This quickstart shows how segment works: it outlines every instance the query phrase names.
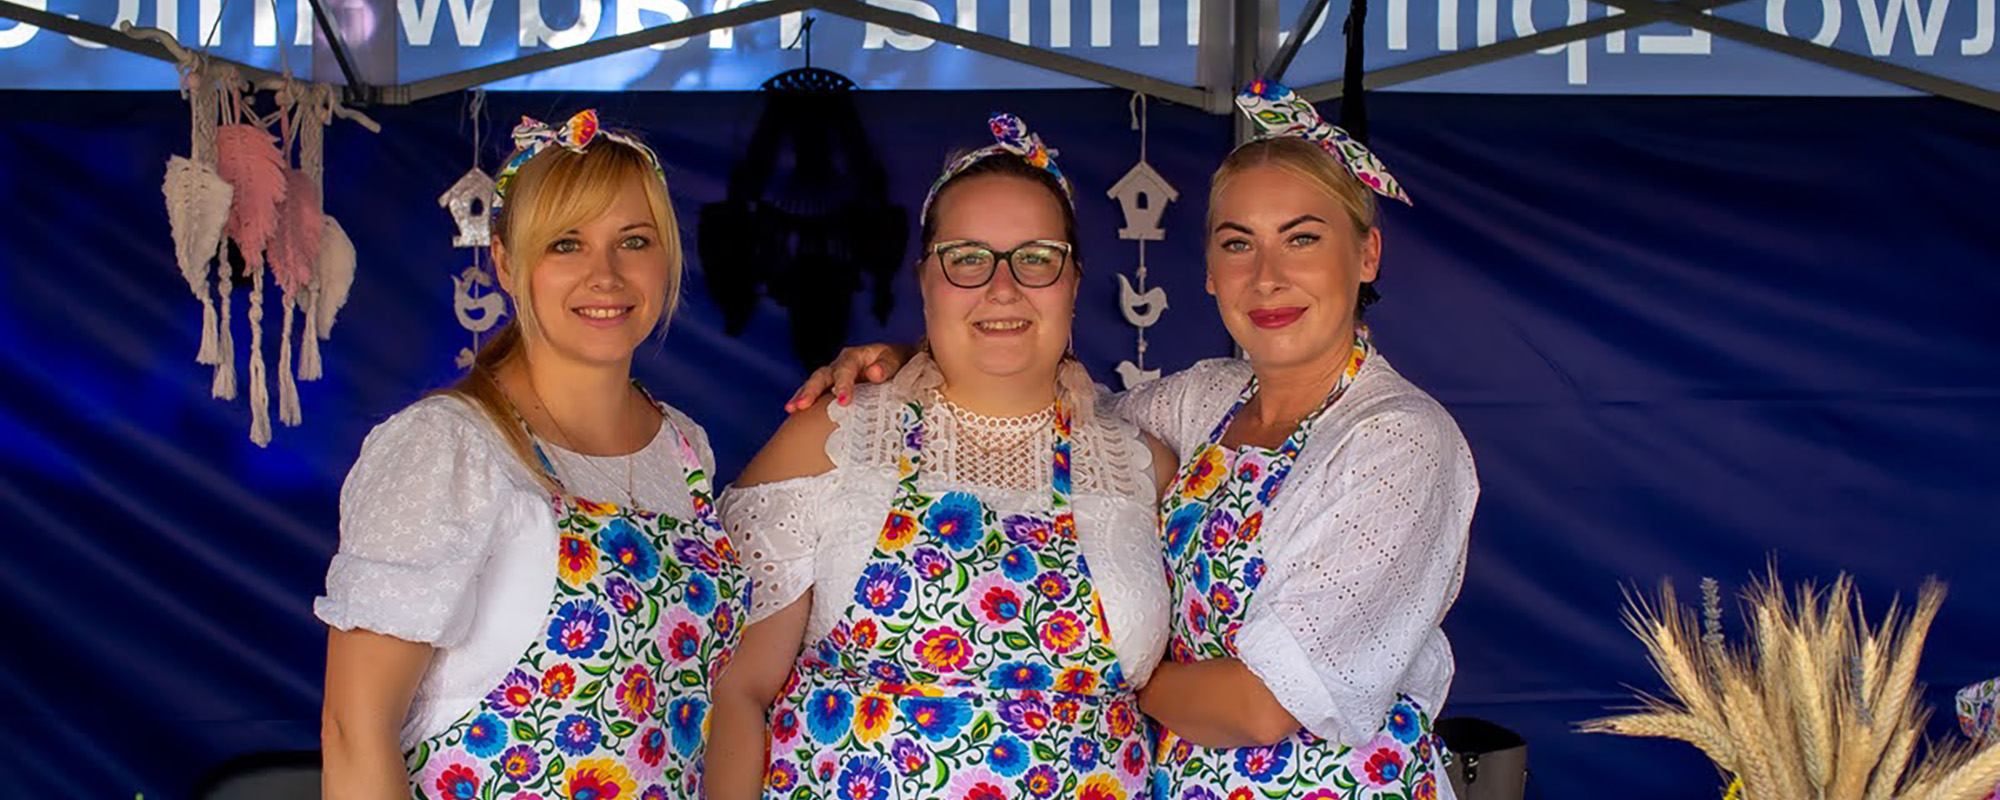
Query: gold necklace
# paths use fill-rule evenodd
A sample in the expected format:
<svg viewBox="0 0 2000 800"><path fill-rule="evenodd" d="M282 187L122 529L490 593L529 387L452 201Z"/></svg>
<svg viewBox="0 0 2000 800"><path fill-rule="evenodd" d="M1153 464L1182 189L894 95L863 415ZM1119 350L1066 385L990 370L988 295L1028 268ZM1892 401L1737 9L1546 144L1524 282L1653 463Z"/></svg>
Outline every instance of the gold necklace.
<svg viewBox="0 0 2000 800"><path fill-rule="evenodd" d="M592 457L577 450L575 446L577 440L569 433L540 396L531 374L524 371L527 385L537 405L563 438L562 447L582 459L585 464L615 486L618 482L613 475L595 463ZM626 506L635 511L644 510L636 499L633 462L637 457L637 452L620 457L625 465L624 491L627 501Z"/></svg>

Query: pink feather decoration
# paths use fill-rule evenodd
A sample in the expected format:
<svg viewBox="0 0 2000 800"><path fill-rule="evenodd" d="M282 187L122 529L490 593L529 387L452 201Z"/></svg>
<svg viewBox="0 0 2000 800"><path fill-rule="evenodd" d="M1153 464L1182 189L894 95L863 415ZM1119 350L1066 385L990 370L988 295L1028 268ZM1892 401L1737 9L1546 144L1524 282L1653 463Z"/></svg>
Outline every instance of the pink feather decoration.
<svg viewBox="0 0 2000 800"><path fill-rule="evenodd" d="M264 266L264 252L278 226L278 207L287 195L286 160L276 145L277 140L265 129L250 124L232 124L218 127L216 133L218 162L216 171L233 188L233 198L225 231L237 244L249 269L255 272Z"/></svg>
<svg viewBox="0 0 2000 800"><path fill-rule="evenodd" d="M285 297L296 301L312 280L326 228L317 189L305 173L298 170L287 170L287 188L284 198L278 206L277 225L269 246L270 268Z"/></svg>

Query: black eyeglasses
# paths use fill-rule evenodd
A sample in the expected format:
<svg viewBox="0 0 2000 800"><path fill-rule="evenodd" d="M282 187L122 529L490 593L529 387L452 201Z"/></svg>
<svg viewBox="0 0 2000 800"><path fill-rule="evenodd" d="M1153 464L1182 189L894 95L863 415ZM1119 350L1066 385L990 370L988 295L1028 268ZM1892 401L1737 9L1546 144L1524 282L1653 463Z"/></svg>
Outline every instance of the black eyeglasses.
<svg viewBox="0 0 2000 800"><path fill-rule="evenodd" d="M1015 282L1024 288L1042 288L1053 284L1062 276L1072 250L1072 245L1066 242L1047 240L1028 241L1008 251L998 251L983 243L966 240L956 240L934 244L930 253L937 256L946 279L954 286L971 289L986 286L996 273L999 261L1005 261Z"/></svg>

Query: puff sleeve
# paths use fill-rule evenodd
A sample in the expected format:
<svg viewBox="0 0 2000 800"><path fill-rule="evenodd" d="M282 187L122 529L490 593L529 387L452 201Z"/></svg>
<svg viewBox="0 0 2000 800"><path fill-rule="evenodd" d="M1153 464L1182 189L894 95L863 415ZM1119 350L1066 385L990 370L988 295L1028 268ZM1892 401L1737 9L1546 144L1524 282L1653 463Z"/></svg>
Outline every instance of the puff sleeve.
<svg viewBox="0 0 2000 800"><path fill-rule="evenodd" d="M330 626L344 630L365 629L411 641L451 648L463 641L475 613L474 588L499 528L508 456L479 414L453 398L438 397L420 402L388 419L369 434L343 485L340 500L340 542L326 576L326 594L314 601L315 614Z"/></svg>
<svg viewBox="0 0 2000 800"><path fill-rule="evenodd" d="M827 510L834 507L835 473L825 474L745 487L731 487L719 500L722 522L753 581L750 623L761 621L799 599L815 582L821 530L828 525Z"/></svg>

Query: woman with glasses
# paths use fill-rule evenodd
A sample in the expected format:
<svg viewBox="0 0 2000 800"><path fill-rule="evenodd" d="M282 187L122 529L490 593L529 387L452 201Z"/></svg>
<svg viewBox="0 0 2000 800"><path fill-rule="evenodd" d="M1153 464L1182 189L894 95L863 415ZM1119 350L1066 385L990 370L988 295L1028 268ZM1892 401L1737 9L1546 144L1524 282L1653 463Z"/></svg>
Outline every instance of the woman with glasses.
<svg viewBox="0 0 2000 800"><path fill-rule="evenodd" d="M714 798L1048 797L1133 798L1143 793L1153 756L1136 697L1164 650L1168 597L1154 512L1159 488L1171 480L1176 461L1163 447L1093 402L1094 385L1067 350L1080 267L1069 187L1041 142L1009 115L991 121L998 143L958 159L939 177L923 207L920 276L928 342L894 381L864 387L842 402L821 402L789 419L723 498L723 516L754 581L752 612L739 656L717 685L707 788Z"/></svg>

